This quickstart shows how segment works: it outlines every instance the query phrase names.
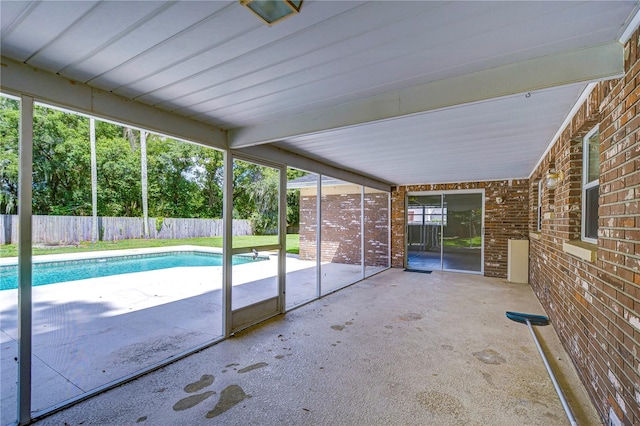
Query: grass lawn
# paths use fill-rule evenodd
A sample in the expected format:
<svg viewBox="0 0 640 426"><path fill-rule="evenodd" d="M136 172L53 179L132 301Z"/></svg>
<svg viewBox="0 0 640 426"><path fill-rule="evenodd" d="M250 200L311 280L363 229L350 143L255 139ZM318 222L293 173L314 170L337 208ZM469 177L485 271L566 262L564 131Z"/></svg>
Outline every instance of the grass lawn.
<svg viewBox="0 0 640 426"><path fill-rule="evenodd" d="M470 238L448 237L443 237L443 245L449 247L465 248L472 247L481 247L482 241L482 237L480 236Z"/></svg>
<svg viewBox="0 0 640 426"><path fill-rule="evenodd" d="M209 237L205 238L173 239L136 239L116 241L101 241L94 244L90 242L84 242L76 246L54 247L34 247L32 251L34 255L39 255L69 253L109 250L118 250L138 248L161 247L167 247L179 245L192 245L222 248L222 237ZM233 238L233 248L246 247L256 247L262 245L268 245L277 244L277 236L237 236ZM287 234L286 246L287 248L286 253L299 254L299 234ZM17 244L0 245L0 257L14 257L18 256L18 249Z"/></svg>

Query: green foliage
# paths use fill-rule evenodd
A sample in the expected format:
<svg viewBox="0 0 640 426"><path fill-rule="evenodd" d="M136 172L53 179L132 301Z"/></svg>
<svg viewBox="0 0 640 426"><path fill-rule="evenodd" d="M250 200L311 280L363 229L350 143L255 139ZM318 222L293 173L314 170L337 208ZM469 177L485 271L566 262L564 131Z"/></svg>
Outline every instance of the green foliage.
<svg viewBox="0 0 640 426"><path fill-rule="evenodd" d="M19 124L20 118L19 101L3 97L0 97L0 203L0 213L7 214L16 214L18 201L18 182L19 160L18 145L19 147Z"/></svg>
<svg viewBox="0 0 640 426"><path fill-rule="evenodd" d="M33 156L33 214L80 215L91 215L91 180L89 130L89 119L78 115L36 105L34 109Z"/></svg>
<svg viewBox="0 0 640 426"><path fill-rule="evenodd" d="M121 250L138 248L161 247L168 247L180 245L190 245L222 248L223 242L221 237L210 237L206 238L172 239L137 239L113 241L83 242L77 246L71 247L54 247L56 248L33 247L33 255L41 255L86 252L91 251L114 250ZM237 236L233 238L233 248L246 247L255 247L277 243L273 236ZM286 253L299 254L299 234L288 234L286 237ZM17 244L1 245L0 257L18 257L18 249Z"/></svg>
<svg viewBox="0 0 640 426"><path fill-rule="evenodd" d="M261 235L276 234L278 229L278 198L279 170L242 161L236 159L233 166L234 191L233 196L233 219L250 219L257 234Z"/></svg>
<svg viewBox="0 0 640 426"><path fill-rule="evenodd" d="M287 189L287 226L295 226L299 225L300 219L300 189ZM290 181L305 176L311 173L289 167L287 170L287 180Z"/></svg>
<svg viewBox="0 0 640 426"><path fill-rule="evenodd" d="M142 215L141 196L141 189L140 154L139 149L132 151L128 140L121 136L115 138L105 137L96 130L96 145L98 188L98 216L115 216L136 217Z"/></svg>
<svg viewBox="0 0 640 426"><path fill-rule="evenodd" d="M89 118L43 106L35 106L34 111L33 183L33 213L41 215L81 215L88 216L92 214ZM149 217L221 218L223 211L224 154L220 151L154 134L147 136L147 161ZM121 126L96 120L97 191L98 195L97 208L99 216L142 217L141 155L138 131ZM252 220L255 230L260 234L275 234L278 228L278 198L279 170L242 161L235 161L233 168L233 218ZM18 101L0 97L0 135L2 142L0 153L0 212L12 214L17 213L18 189L18 151L20 114ZM287 224L299 223L299 191L291 190L287 197ZM290 168L286 173L291 180L306 173Z"/></svg>

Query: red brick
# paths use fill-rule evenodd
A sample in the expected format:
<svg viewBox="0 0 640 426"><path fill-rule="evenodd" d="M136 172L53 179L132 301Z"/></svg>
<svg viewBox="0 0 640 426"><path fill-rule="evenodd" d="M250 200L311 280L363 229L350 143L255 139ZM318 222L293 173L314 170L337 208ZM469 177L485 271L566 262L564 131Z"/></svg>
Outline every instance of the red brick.
<svg viewBox="0 0 640 426"><path fill-rule="evenodd" d="M540 237L530 248L530 278L531 286L557 327L560 338L585 381L588 391L604 420L611 407L629 424L640 419L640 409L633 393L635 384L640 383L640 375L634 365L640 352L640 331L631 324L631 316L640 317L640 147L637 134L640 123L640 60L636 43L639 34L637 30L628 45L627 76L621 80L599 83L595 91L598 95L598 112L593 99L588 100L571 119L571 123L551 149L531 176L542 176L550 165L562 165L569 170L563 186L550 194L542 203L554 203L560 219L544 224ZM581 192L572 194L569 189L580 189L581 147L579 141L594 125L585 119L587 112L600 120L601 154L598 260L592 264L562 252L562 243L569 239L580 239L579 228L581 218ZM530 227L535 226L537 199L529 199ZM612 370L621 386L619 391L612 388L608 376ZM531 197L535 197L535 178L530 181ZM591 301L586 297L582 282L587 283ZM621 408L617 398L624 400L625 411ZM597 343L590 338L595 334Z"/></svg>

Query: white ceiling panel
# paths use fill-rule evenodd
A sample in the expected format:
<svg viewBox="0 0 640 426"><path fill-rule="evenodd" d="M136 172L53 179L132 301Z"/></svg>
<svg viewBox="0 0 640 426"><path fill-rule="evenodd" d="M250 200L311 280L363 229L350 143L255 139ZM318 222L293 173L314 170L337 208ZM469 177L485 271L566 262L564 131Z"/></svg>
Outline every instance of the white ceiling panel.
<svg viewBox="0 0 640 426"><path fill-rule="evenodd" d="M26 61L29 65L57 72L73 64L77 64L83 58L105 47L110 43L120 38L122 34L130 31L145 20L149 19L149 15L168 7L171 3L163 2L141 2L135 1L126 3L126 13L123 13L123 6L118 2L100 2L55 38ZM49 16L42 18L40 25L44 25L51 16L63 19L67 9L61 7L55 2ZM73 5L75 2L67 2Z"/></svg>
<svg viewBox="0 0 640 426"><path fill-rule="evenodd" d="M390 43L383 32L376 43L387 55L355 50L344 60L325 63L311 71L300 74L282 76L279 84L265 84L245 90L255 95L232 93L222 101L216 100L189 108L198 119L211 114L226 121L247 125L247 121L268 121L277 116L296 114L303 109L339 104L354 96L364 97L373 89L382 92L391 91L400 82L404 85L412 86L440 78L447 73L462 74L568 50L578 49L588 44L609 38L614 38L620 28L601 28L596 25L600 20L603 6L599 5L585 18L580 20L580 33L571 28L567 31L567 16L575 13L574 8L565 7L561 9L559 17L546 15L535 19L518 16L511 12L513 22L498 28L492 19L488 19L489 25L472 24L485 21L472 19L480 12L472 9L471 17L464 15L450 31L457 36L455 40L438 37L415 37L421 46L412 45L404 35L397 43ZM505 8L509 11L517 5L512 2ZM282 84L288 84L288 92L283 91ZM407 21L403 21L403 28L410 27ZM517 31L518 38L509 36ZM369 78L362 78L365 71ZM345 67L352 69L347 73Z"/></svg>
<svg viewBox="0 0 640 426"><path fill-rule="evenodd" d="M21 61L28 61L72 27L88 13L97 6L97 2L88 2L84 1L72 2L57 1L47 2L29 2L7 1L2 3L2 38L3 54ZM25 13L14 17L13 10L18 10ZM47 21L47 25L41 24ZM7 11L5 17L5 7Z"/></svg>
<svg viewBox="0 0 640 426"><path fill-rule="evenodd" d="M159 86L175 83L194 74L203 72L203 64L193 63L193 59L220 46L224 46L247 33L252 33L263 28L260 24L246 18L246 11L237 8L237 4L232 3L206 20L190 28L174 38L168 39L159 47L143 53L130 62L101 78L109 80L119 84L112 88L114 92L129 97L133 98L152 90ZM208 62L205 66L212 66L215 62ZM224 60L219 57L215 60Z"/></svg>
<svg viewBox="0 0 640 426"><path fill-rule="evenodd" d="M267 143L391 183L439 182L523 177L532 170L586 83L618 76L622 71L623 53L618 38L638 10L638 1L356 1L304 0L301 13L269 28L235 0L203 1L4 1L0 1L0 47L3 57L106 91L137 105L143 104L228 131L229 147L237 149Z"/></svg>
<svg viewBox="0 0 640 426"><path fill-rule="evenodd" d="M234 2L228 11L235 15L226 17L225 22L233 23L233 30L227 31L227 37L219 40L209 34L201 37L211 42L206 48L198 50L154 74L127 85L127 90L135 90L126 93L141 101L153 104L157 104L177 96L203 90L211 86L226 81L224 76L217 74L219 68L229 65L235 67L235 71L226 78L234 79L250 70L265 66L260 60L254 58L263 54L264 49L270 49L288 40L298 32L352 8L356 7L361 3L349 2L340 2L330 8L319 8L303 22L294 21L288 26L278 26L270 28L256 21L255 17L247 14L245 9L238 9ZM246 58L253 63L237 65ZM216 26L216 31L221 24L216 20L211 24ZM185 34L185 36L194 37L193 31ZM165 92L171 92L175 96L167 96ZM199 80L194 84L193 79ZM291 50L285 47L284 51Z"/></svg>
<svg viewBox="0 0 640 426"><path fill-rule="evenodd" d="M577 84L560 88L534 92L529 97L523 94L375 123L369 125L329 131L319 134L290 139L276 143L278 147L314 158L333 165L342 164L350 158L356 158L359 171L392 183L407 184L426 182L440 183L445 182L504 179L528 176L545 149L547 144L538 141L550 141L585 86Z"/></svg>
<svg viewBox="0 0 640 426"><path fill-rule="evenodd" d="M2 12L0 15L0 36L3 38L9 34L16 27L22 22L22 19L27 17L31 13L31 9L37 6L37 2L22 1L24 2L5 2L2 8Z"/></svg>
<svg viewBox="0 0 640 426"><path fill-rule="evenodd" d="M337 7L327 2L322 2L309 5L309 16L305 16L307 25L302 30L292 27L294 31L272 42L253 49L244 55L235 54L233 60L222 62L206 72L186 78L177 84L160 88L139 99L156 103L158 99L171 99L186 93L193 93L195 88L205 88L213 83L232 81L248 73L254 73L273 78L276 74L266 66L295 58L296 63L304 63L300 57L310 51L315 51L323 46L331 45L366 30L372 25L377 26L387 21L387 17L380 11L379 4L375 2L355 7L358 3L340 2ZM394 20L394 14L403 16L427 7L424 3L415 2L406 9L395 10L388 19ZM207 56L217 54L215 49L200 57L193 60L212 62ZM355 19L356 16L364 19Z"/></svg>
<svg viewBox="0 0 640 426"><path fill-rule="evenodd" d="M157 46L160 41L172 38L181 32L206 19L224 6L223 2L208 2L202 1L189 3L168 3L165 7L156 9L157 14L136 26L128 32L123 33L119 39L115 39L105 47L95 51L73 64L69 65L60 71L61 74L84 82L95 79L141 54ZM182 16L180 20L175 19L176 15Z"/></svg>

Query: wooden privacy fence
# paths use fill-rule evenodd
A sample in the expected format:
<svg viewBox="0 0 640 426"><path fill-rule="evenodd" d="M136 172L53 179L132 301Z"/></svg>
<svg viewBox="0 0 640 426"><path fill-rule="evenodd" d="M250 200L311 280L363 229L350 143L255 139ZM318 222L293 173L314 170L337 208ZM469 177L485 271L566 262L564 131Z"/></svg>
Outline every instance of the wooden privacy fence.
<svg viewBox="0 0 640 426"><path fill-rule="evenodd" d="M33 215L32 220L32 242L38 244L49 244L53 245L76 244L83 241L91 241L92 217L82 216L55 216ZM158 239L175 239L222 236L223 219L166 218L162 219L149 218L149 238ZM119 217L98 217L99 240L105 241L144 238L143 218ZM18 215L0 215L0 244L18 243ZM233 220L233 228L232 232L234 236L253 235L251 220ZM156 224L160 225L158 230Z"/></svg>

